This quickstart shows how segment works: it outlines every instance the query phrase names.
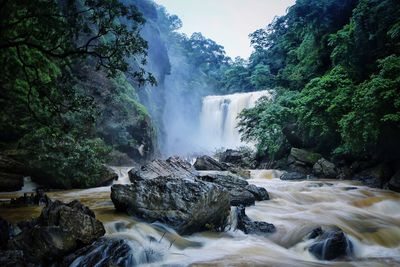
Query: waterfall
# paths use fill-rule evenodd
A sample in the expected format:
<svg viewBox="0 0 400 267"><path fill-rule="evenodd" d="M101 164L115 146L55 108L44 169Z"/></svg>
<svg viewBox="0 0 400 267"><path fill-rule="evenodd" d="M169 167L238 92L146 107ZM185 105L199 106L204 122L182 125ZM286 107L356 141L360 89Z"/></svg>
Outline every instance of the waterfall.
<svg viewBox="0 0 400 267"><path fill-rule="evenodd" d="M250 108L255 106L257 100L263 97L272 97L268 90L254 92L231 94L232 95L207 96L203 98L201 114L200 115L200 126L201 144L203 149L210 152L218 148L236 148L243 145L247 145L241 141L239 132L237 128L238 121L237 118L240 112L246 108Z"/></svg>

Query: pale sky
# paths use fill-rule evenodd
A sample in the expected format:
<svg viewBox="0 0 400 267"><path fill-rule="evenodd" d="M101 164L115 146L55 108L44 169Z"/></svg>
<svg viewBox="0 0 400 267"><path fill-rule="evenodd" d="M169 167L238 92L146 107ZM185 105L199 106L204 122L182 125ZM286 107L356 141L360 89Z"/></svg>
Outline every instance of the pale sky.
<svg viewBox="0 0 400 267"><path fill-rule="evenodd" d="M207 37L215 41L224 47L227 55L233 58L237 56L248 58L252 51L248 35L258 29L264 27L270 23L275 16L284 15L287 8L295 3L295 0L153 0L164 6L170 14L175 14L182 20L183 24L181 31L190 36L193 32L200 32Z"/></svg>

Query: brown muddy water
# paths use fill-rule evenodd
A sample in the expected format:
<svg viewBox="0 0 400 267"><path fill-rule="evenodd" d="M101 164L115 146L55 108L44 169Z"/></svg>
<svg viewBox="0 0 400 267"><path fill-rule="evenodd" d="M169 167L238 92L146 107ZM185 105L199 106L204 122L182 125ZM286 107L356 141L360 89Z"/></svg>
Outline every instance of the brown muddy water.
<svg viewBox="0 0 400 267"><path fill-rule="evenodd" d="M116 212L110 198L110 186L82 190L70 190L47 193L49 197L67 202L77 199L90 207L105 225L107 237L121 237L132 242L138 258L141 250L152 251L160 261L144 266L349 266L400 266L400 194L385 190L369 188L351 181L323 180L314 181L310 180L296 182L279 180L279 171L269 170L252 170L249 182L266 188L272 200L257 202L255 206L246 208L246 212L250 219L272 223L277 227L277 232L267 237L255 235L246 235L239 231L229 230L223 233L204 232L189 236L180 236L171 229L161 224L149 224L138 221L124 214ZM308 252L307 247L311 241L304 238L316 226L337 226L345 232L353 245L354 253L352 257L335 261L319 261ZM0 216L12 222L37 217L40 213L42 207L25 207L23 208L0 208ZM128 183L128 167L114 167L119 175L118 183ZM0 201L21 195L22 192L0 193ZM29 191L35 187L26 185L23 191Z"/></svg>

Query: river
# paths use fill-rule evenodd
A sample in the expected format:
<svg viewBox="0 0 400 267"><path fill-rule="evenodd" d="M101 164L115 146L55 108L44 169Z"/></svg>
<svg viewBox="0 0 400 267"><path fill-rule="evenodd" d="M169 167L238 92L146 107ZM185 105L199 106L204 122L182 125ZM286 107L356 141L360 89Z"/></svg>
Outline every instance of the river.
<svg viewBox="0 0 400 267"><path fill-rule="evenodd" d="M270 170L253 170L249 182L266 188L270 194L271 200L259 202L254 206L246 208L247 215L252 219L273 223L277 228L277 232L267 237L252 235L246 235L239 231L229 230L223 233L204 232L188 236L180 236L171 229L161 224L149 224L138 221L124 214L116 212L110 198L110 186L81 190L72 190L49 192L48 196L53 199L58 199L66 202L77 198L95 212L97 218L104 223L108 237L122 237L132 244L132 252L137 262L147 262L149 255L157 261L143 266L158 266L162 265L173 266L270 266L400 266L400 194L389 191L369 188L350 181L326 180L291 182L278 179L279 172ZM347 234L354 247L354 254L351 259L344 261L318 261L306 250L308 240L303 239L316 226L338 226ZM1 217L13 222L38 216L42 207L25 207L12 209L0 208ZM128 183L127 168L115 168L119 175L118 183ZM19 193L1 193L0 199L5 200L14 197Z"/></svg>

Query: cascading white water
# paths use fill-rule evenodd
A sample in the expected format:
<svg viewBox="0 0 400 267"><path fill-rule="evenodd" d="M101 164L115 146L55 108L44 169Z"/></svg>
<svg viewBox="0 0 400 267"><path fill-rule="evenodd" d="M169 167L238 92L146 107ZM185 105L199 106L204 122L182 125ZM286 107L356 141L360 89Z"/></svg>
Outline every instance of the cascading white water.
<svg viewBox="0 0 400 267"><path fill-rule="evenodd" d="M271 93L267 90L254 92L231 94L232 95L210 96L203 97L202 110L200 116L200 131L202 146L203 149L210 152L222 147L227 148L236 148L245 144L240 139L240 135L237 126L238 122L237 117L243 109L254 107L257 101L262 97L271 98Z"/></svg>

